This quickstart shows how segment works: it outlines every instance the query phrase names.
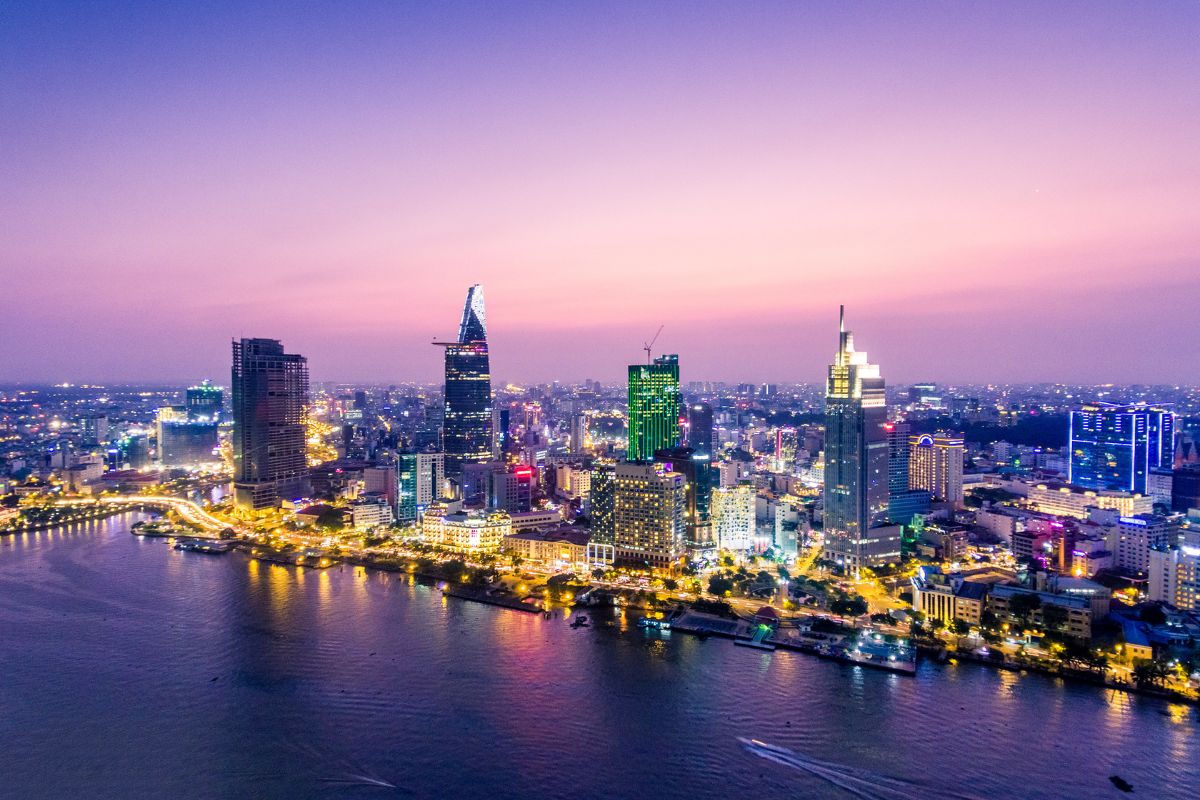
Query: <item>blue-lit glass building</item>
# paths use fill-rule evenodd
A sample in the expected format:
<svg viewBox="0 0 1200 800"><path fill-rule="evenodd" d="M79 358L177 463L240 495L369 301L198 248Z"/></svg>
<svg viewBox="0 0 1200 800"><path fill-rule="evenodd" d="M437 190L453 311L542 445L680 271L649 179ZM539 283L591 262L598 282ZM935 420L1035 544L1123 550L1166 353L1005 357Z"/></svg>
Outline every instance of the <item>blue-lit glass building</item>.
<svg viewBox="0 0 1200 800"><path fill-rule="evenodd" d="M1094 490L1117 490L1147 494L1147 477L1152 469L1172 469L1174 457L1174 417L1171 411L1161 406L1097 402L1084 405L1070 414L1069 449L1070 453L1069 480L1072 484Z"/></svg>

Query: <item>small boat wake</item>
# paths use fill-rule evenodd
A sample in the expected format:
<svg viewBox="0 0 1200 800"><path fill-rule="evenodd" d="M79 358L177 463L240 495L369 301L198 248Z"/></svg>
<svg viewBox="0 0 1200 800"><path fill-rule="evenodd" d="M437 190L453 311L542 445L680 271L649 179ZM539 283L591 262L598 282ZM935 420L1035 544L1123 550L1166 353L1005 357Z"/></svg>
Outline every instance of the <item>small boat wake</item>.
<svg viewBox="0 0 1200 800"><path fill-rule="evenodd" d="M387 789L399 791L408 791L396 785L385 780L365 775L350 775L339 778L319 778L318 782L332 786L352 787L356 786Z"/></svg>
<svg viewBox="0 0 1200 800"><path fill-rule="evenodd" d="M766 743L759 740L739 737L738 741L742 743L747 751L762 758L805 772L864 800L978 800L970 796L933 790L925 785L856 768L808 757L786 748Z"/></svg>

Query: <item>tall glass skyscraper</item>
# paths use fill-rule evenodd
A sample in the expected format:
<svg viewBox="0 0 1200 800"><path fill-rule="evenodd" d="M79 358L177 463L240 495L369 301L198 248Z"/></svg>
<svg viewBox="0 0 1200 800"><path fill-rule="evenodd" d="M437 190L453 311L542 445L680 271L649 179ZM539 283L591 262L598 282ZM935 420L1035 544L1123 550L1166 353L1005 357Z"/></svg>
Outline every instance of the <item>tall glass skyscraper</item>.
<svg viewBox="0 0 1200 800"><path fill-rule="evenodd" d="M306 445L306 419L309 385L307 361L302 355L285 353L281 341L255 338L236 340L232 342L232 405L234 421L233 444L235 501L240 508L255 510L273 507L282 499L295 499L308 493L309 487Z"/></svg>
<svg viewBox="0 0 1200 800"><path fill-rule="evenodd" d="M877 366L868 362L866 353L855 351L852 333L844 329L844 306L841 315L838 352L828 371L825 420L824 519L825 556L855 574L860 568L899 561L901 547L900 526L887 524L889 493L887 418L884 381Z"/></svg>
<svg viewBox="0 0 1200 800"><path fill-rule="evenodd" d="M1172 470L1174 461L1174 417L1171 411L1163 407L1144 404L1120 404L1097 402L1084 405L1071 413L1069 483L1093 490L1117 490L1147 494L1147 477L1152 469Z"/></svg>
<svg viewBox="0 0 1200 800"><path fill-rule="evenodd" d="M656 451L676 447L680 441L681 396L679 382L678 355L662 355L649 364L629 365L628 370L628 441L627 460L634 462L650 462Z"/></svg>
<svg viewBox="0 0 1200 800"><path fill-rule="evenodd" d="M889 480L888 521L903 525L910 525L915 514L929 513L932 496L929 491L918 489L911 489L909 481L910 461L909 443L910 435L910 425L903 423L888 423L884 425L888 446L888 470Z"/></svg>
<svg viewBox="0 0 1200 800"><path fill-rule="evenodd" d="M710 522L711 516L712 490L715 482L714 469L712 464L714 449L713 413L711 405L704 402L695 402L688 407L688 431L687 444L693 451L693 458L695 462L695 511L696 521L702 526Z"/></svg>
<svg viewBox="0 0 1200 800"><path fill-rule="evenodd" d="M492 417L490 371L483 289L481 285L473 285L468 292L456 342L437 343L445 348L445 406L443 438L447 474L460 475L463 463L479 463L492 460Z"/></svg>

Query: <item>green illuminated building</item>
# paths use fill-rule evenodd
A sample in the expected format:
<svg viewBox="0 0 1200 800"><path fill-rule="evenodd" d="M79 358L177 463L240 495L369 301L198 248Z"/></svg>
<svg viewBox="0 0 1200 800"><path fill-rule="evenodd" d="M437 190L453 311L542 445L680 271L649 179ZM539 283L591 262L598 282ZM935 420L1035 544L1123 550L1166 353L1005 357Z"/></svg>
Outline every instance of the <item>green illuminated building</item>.
<svg viewBox="0 0 1200 800"><path fill-rule="evenodd" d="M657 450L674 448L679 444L681 436L680 422L681 406L678 355L663 355L644 365L630 365L628 369L628 442L627 461L650 462Z"/></svg>

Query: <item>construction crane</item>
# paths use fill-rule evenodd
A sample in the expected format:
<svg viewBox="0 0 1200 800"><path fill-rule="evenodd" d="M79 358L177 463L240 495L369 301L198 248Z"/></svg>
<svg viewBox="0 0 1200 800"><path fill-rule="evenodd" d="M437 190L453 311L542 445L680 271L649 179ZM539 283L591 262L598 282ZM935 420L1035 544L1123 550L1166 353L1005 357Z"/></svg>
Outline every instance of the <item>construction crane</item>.
<svg viewBox="0 0 1200 800"><path fill-rule="evenodd" d="M644 344L643 348L646 354L647 365L651 364L651 349L665 326L665 324L660 326L652 339L648 342Z"/></svg>

